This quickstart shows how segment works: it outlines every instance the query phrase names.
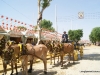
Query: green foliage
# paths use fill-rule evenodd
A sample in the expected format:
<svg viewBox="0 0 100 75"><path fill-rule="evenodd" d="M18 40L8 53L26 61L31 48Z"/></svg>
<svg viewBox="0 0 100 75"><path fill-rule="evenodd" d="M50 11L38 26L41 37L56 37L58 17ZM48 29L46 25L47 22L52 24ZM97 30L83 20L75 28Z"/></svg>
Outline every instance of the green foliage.
<svg viewBox="0 0 100 75"><path fill-rule="evenodd" d="M50 2L53 0L38 0L38 15L37 24L40 29L41 29L41 25L40 24L42 20L42 15L45 9L50 6ZM39 41L41 38L41 30L39 33Z"/></svg>
<svg viewBox="0 0 100 75"><path fill-rule="evenodd" d="M55 29L52 27L48 28L48 30L52 31L50 32L55 32Z"/></svg>
<svg viewBox="0 0 100 75"><path fill-rule="evenodd" d="M34 29L36 33L37 29L37 24Z"/></svg>
<svg viewBox="0 0 100 75"><path fill-rule="evenodd" d="M55 30L52 26L52 22L50 22L50 20L43 19L41 22L41 27L42 29L46 29L51 31L55 31Z"/></svg>
<svg viewBox="0 0 100 75"><path fill-rule="evenodd" d="M81 39L82 36L83 38L83 30L79 29L77 30L69 30L68 33L69 39L74 41L77 42Z"/></svg>
<svg viewBox="0 0 100 75"><path fill-rule="evenodd" d="M100 41L100 27L97 27L93 28L93 29L90 34L89 37L90 41L94 42L99 41Z"/></svg>
<svg viewBox="0 0 100 75"><path fill-rule="evenodd" d="M18 29L23 30L27 30L27 28L23 26L17 26Z"/></svg>
<svg viewBox="0 0 100 75"><path fill-rule="evenodd" d="M91 32L91 34L89 36L90 41L93 43L97 42L96 41L96 40L93 36L93 32Z"/></svg>
<svg viewBox="0 0 100 75"><path fill-rule="evenodd" d="M50 1L53 1L51 0L41 0L41 7L44 9L48 7L49 5L50 7Z"/></svg>

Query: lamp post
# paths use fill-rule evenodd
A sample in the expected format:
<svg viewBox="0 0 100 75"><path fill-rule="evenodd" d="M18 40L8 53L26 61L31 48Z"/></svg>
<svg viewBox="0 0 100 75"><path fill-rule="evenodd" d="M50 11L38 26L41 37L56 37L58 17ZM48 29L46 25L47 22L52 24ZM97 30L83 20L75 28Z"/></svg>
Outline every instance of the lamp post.
<svg viewBox="0 0 100 75"><path fill-rule="evenodd" d="M57 5L55 5L55 25L56 33L55 31L56 37L56 41L57 39L57 35L58 31L57 22Z"/></svg>
<svg viewBox="0 0 100 75"><path fill-rule="evenodd" d="M71 22L71 31L73 28L72 23L72 19Z"/></svg>

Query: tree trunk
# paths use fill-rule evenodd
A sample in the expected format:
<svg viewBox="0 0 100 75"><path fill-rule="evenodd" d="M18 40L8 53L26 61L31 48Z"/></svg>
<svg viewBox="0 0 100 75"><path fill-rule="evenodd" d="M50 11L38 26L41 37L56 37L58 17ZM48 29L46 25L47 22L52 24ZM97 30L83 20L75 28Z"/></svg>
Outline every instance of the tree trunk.
<svg viewBox="0 0 100 75"><path fill-rule="evenodd" d="M42 15L45 8L42 8L41 12L40 9L40 4L41 0L38 0L38 17L37 21L38 29L38 41L37 45L41 39L41 25L40 24L42 20Z"/></svg>
<svg viewBox="0 0 100 75"><path fill-rule="evenodd" d="M38 0L38 17L37 21L38 31L38 40L37 45L41 39L41 33L40 22L39 17L40 19L40 1L42 0Z"/></svg>
<svg viewBox="0 0 100 75"><path fill-rule="evenodd" d="M41 25L40 24L42 20L42 16L43 12L44 11L46 7L42 8L40 12L40 6L41 0L38 0L38 17L37 21L38 31L38 41L37 45L41 39ZM51 0L49 0L48 4L50 1Z"/></svg>

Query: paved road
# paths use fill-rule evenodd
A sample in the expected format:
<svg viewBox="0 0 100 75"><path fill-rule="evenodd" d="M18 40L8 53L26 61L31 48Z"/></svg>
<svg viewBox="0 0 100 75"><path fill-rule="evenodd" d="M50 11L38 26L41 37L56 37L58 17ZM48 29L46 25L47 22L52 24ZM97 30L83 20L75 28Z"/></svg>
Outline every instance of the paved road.
<svg viewBox="0 0 100 75"><path fill-rule="evenodd" d="M89 47L85 47L84 50L84 56L82 60L81 60L79 56L79 60L74 62L76 63L74 64L71 62L69 65L66 61L68 60L66 59L67 57L64 58L67 60L64 60L65 64L64 62L64 67L62 67L64 68L60 67L59 63L56 63L56 65L50 65L50 61L49 59L47 64L48 68L48 74L46 75L100 75L100 47L96 46L93 46ZM44 75L43 72L43 63L41 62L37 63L36 62L33 66L34 70L31 74L28 75ZM10 75L10 71L8 71L7 75ZM19 70L19 75L21 75L21 73L19 69L18 72ZM1 71L1 66L0 69ZM0 75L2 74L1 72Z"/></svg>

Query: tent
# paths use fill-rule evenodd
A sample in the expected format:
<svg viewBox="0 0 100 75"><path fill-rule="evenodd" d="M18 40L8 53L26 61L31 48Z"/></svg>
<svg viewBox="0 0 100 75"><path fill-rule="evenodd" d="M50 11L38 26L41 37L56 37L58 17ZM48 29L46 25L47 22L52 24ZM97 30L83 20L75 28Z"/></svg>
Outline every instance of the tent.
<svg viewBox="0 0 100 75"><path fill-rule="evenodd" d="M4 34L7 33L0 25L0 34Z"/></svg>

